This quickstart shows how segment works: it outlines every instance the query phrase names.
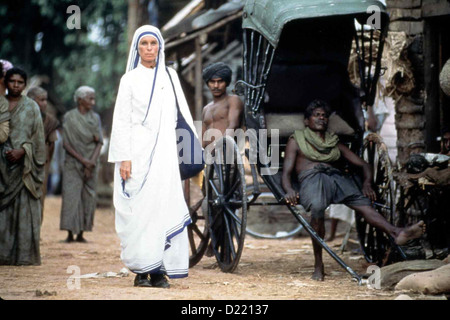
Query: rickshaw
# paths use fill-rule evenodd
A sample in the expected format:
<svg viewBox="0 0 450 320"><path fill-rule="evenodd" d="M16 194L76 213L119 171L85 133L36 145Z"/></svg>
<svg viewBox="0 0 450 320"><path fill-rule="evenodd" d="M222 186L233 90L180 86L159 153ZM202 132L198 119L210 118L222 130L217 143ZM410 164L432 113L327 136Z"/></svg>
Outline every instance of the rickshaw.
<svg viewBox="0 0 450 320"><path fill-rule="evenodd" d="M305 213L301 206L292 206L285 202L281 179L285 146L291 134L303 126L303 113L307 105L314 99L326 100L332 107L334 112L330 118L330 126L351 149L370 163L374 172L373 187L377 194L375 208L390 221L394 211L394 189L391 166L386 146L378 135L372 134L364 138L365 124L362 108L374 104L375 92L381 68L381 56L389 19L384 4L374 0L335 1L325 0L247 0L243 10L242 34L243 50L243 79L236 83L235 91L244 94L245 106L244 117L247 141L244 156L250 164L251 174L247 175L238 140L226 135L215 146L215 161L208 165L205 171L205 199L190 207L194 223L190 226L191 253L191 266L200 261L209 244L222 271L231 273L236 269L243 250L246 233L247 218L254 211L263 188L269 189L275 201L269 205L285 206L297 221L310 236L360 284L363 279L327 246L324 240L319 237L304 217ZM364 255L369 262L378 263L388 250L401 251L388 236L369 226L361 217L356 220L358 235ZM352 46L357 56L359 79L357 86L350 81L348 67ZM362 175L348 164L343 164L343 169L354 174L356 180ZM204 215L199 214L198 210L203 204Z"/></svg>

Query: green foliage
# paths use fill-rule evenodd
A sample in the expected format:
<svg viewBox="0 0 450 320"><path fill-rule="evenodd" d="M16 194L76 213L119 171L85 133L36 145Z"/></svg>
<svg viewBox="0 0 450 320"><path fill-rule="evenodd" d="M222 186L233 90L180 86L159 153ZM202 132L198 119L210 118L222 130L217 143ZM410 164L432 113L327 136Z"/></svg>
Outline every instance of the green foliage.
<svg viewBox="0 0 450 320"><path fill-rule="evenodd" d="M118 84L125 69L127 54L127 1L119 0L81 0L77 1L69 0L2 0L0 7L0 20L2 24L0 31L1 46L0 51L0 57L9 60L14 64L23 67L28 73L30 77L34 75L46 75L50 77L50 81L48 89L58 101L54 101L60 108L68 110L74 106L72 99L74 91L81 85L88 85L97 90L97 110L101 111L113 107L116 96ZM66 12L69 5L77 5L80 9L81 29L69 29L66 23L71 14Z"/></svg>
<svg viewBox="0 0 450 320"><path fill-rule="evenodd" d="M101 110L112 107L116 97L118 82L125 69L127 54L126 23L127 9L125 1L105 1L96 1L94 6L87 6L84 11L80 5L82 21L82 30L74 29L67 33L64 40L67 47L72 48L64 58L55 60L53 66L59 79L57 83L65 83L56 90L65 101L71 101L74 90L79 86L86 85L94 87L97 93L97 108ZM86 12L86 20L83 20Z"/></svg>

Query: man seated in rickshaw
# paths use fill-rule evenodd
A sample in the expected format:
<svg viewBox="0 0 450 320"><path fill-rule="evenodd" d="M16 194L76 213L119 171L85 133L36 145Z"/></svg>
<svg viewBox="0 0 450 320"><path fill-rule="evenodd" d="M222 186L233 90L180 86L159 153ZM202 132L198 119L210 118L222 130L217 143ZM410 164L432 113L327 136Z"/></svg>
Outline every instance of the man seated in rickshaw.
<svg viewBox="0 0 450 320"><path fill-rule="evenodd" d="M383 216L373 209L371 202L375 200L376 196L371 186L371 170L369 165L343 144L339 142L339 138L334 134L327 131L330 108L326 102L319 100L315 100L307 108L305 112L305 130L296 130L289 140L286 147L282 178L282 186L286 193L285 199L289 205L296 205L298 200L305 210L311 212L311 226L322 239L325 235L324 214L325 210L331 203L343 203L362 215L369 224L380 229L392 237L398 245L403 245L410 240L420 237L425 232L425 224L422 220L416 224L406 228L398 228L388 223ZM341 156L352 164L362 168L364 173L364 180L361 192L351 177L344 174L334 166ZM324 281L324 267L322 259L322 248L313 240L313 247L315 259L315 265L312 280ZM294 190L291 183L291 175L294 169L300 184L299 190Z"/></svg>

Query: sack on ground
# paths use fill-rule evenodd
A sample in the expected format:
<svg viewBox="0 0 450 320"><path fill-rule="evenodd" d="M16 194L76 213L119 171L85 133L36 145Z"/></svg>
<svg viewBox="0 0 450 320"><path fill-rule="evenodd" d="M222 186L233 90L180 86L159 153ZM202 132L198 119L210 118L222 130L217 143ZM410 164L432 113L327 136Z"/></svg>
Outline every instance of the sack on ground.
<svg viewBox="0 0 450 320"><path fill-rule="evenodd" d="M450 264L448 264L434 270L419 273L415 273L405 277L399 282L395 288L397 290L408 290L419 293L435 295L435 294L450 293Z"/></svg>

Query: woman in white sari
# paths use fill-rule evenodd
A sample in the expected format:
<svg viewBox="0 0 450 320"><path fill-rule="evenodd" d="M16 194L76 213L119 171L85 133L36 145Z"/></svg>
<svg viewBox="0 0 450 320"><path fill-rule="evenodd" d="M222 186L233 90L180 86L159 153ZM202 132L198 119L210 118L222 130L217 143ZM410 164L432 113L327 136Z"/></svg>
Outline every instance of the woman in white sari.
<svg viewBox="0 0 450 320"><path fill-rule="evenodd" d="M179 169L176 135L177 110L174 88L178 99L180 109L184 117L194 131L194 124L176 72L165 67L164 42L159 30L155 27L147 25L136 30L130 50L126 72L121 79L114 112L109 155L109 162L115 163L114 187L114 203L116 211L116 230L121 241L121 259L130 270L137 274L134 282L134 286L155 287L170 287L165 275L171 278L188 277L189 252L186 226L191 222L183 192ZM173 81L173 89L168 71Z"/></svg>

